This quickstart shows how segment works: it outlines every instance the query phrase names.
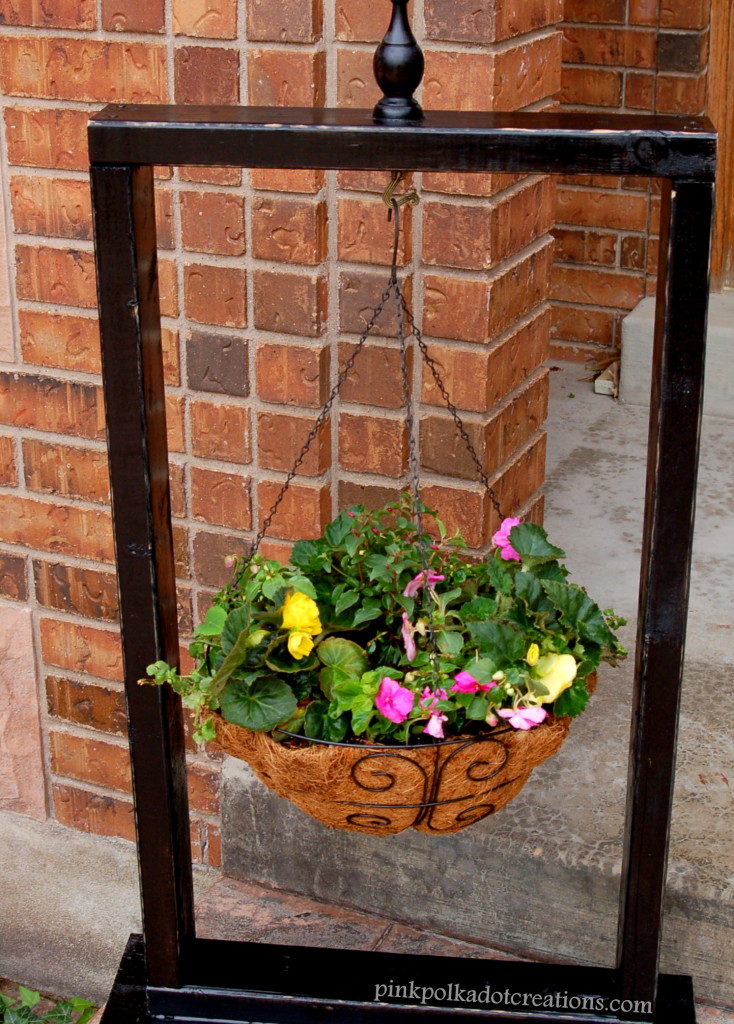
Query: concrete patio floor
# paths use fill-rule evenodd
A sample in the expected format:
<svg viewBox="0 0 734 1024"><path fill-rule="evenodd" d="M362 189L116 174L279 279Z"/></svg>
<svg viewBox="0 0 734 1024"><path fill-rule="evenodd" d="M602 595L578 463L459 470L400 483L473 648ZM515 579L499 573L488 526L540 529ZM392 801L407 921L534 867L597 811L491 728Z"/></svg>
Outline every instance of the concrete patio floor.
<svg viewBox="0 0 734 1024"><path fill-rule="evenodd" d="M733 804L729 781L734 771L734 726L727 716L712 716L712 706L730 706L734 608L729 581L734 570L734 421L705 418L681 735L669 880L671 892L664 957L700 978L696 991L712 1001L734 1005L732 985L734 866L730 821ZM139 928L134 850L130 846L4 813L0 815L0 868L5 883L0 889L0 974L47 991L104 1000L128 933ZM636 607L647 428L647 412L595 395L580 366L567 364L552 373L546 523L551 539L569 552L568 564L591 593L634 621ZM579 788L579 757L570 743L552 762L542 788L533 788L493 822L483 841L500 857L513 850L526 877L537 878L538 825L545 849L543 864L571 868L570 878L594 895L593 881L606 874L614 889L627 733L624 725L631 674L631 664L604 679L590 712L575 724L580 750L593 743L596 777ZM507 956L485 937L471 936L461 920L452 927L427 926L410 905L393 914L369 901L350 909L337 891L325 899L290 891L303 888L197 872L197 917L200 933L207 936L480 957ZM537 908L539 927L547 930L548 948L569 959L592 942L579 924L569 941L570 953L555 943L551 920L566 917L565 904ZM734 1021L734 1011L699 1004L698 1022ZM578 801L559 814L553 800L567 789L580 790ZM298 847L304 875L315 865L313 847ZM574 916L556 923L574 931ZM279 835L289 834L287 816L279 825ZM633 647L634 629L628 626L625 637ZM611 912L607 905L598 911L605 919ZM529 952L518 942L514 953Z"/></svg>

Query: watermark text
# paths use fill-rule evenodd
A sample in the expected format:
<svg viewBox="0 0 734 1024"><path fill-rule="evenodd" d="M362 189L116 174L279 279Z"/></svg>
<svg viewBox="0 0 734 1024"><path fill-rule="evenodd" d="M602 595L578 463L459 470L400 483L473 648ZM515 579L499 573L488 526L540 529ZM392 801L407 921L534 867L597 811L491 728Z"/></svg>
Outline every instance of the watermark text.
<svg viewBox="0 0 734 1024"><path fill-rule="evenodd" d="M494 988L488 984L479 989L463 987L453 982L435 986L424 986L412 981L400 984L391 981L375 984L374 1002L412 1002L422 1005L435 1004L491 1006L505 1009L518 1008L564 1010L583 1012L605 1012L613 1014L629 1014L652 1015L651 1002L638 1000L625 1000L594 995L571 994L566 991L544 992L519 992L508 989Z"/></svg>

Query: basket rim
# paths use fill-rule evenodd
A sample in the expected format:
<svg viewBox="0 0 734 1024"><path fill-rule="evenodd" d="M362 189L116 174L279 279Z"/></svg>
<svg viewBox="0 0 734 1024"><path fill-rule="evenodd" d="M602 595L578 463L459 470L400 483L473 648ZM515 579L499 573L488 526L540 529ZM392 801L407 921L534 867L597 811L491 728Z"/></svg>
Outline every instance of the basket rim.
<svg viewBox="0 0 734 1024"><path fill-rule="evenodd" d="M379 743L352 741L332 741L308 737L297 733L292 733L277 727L273 730L292 738L301 740L306 744L317 744L330 747L351 747L360 749L397 750L426 749L445 746L450 744L470 741L489 737L493 734L502 734L515 731L509 725L500 728L496 727L476 734L462 734L458 736L418 743ZM557 716L549 716L555 721ZM544 722L540 725L551 724L548 722Z"/></svg>

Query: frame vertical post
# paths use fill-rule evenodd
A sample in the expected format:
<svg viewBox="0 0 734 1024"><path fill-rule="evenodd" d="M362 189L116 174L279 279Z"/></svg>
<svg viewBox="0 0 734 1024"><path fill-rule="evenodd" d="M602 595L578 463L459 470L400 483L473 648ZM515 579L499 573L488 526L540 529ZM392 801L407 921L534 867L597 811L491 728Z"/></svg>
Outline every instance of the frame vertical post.
<svg viewBox="0 0 734 1024"><path fill-rule="evenodd" d="M192 874L181 701L166 687L138 685L154 651L155 658L178 664L177 606L171 525L152 166L96 166L91 169L95 217L97 274L115 542L119 579L120 615L130 727L130 744L147 967L150 984L179 985L182 949L194 933Z"/></svg>
<svg viewBox="0 0 734 1024"><path fill-rule="evenodd" d="M636 665L618 951L624 999L655 1001L676 754L677 730L688 600L703 389L703 373L707 312L709 255L713 205L713 185L707 182L663 181L658 289L656 311Z"/></svg>

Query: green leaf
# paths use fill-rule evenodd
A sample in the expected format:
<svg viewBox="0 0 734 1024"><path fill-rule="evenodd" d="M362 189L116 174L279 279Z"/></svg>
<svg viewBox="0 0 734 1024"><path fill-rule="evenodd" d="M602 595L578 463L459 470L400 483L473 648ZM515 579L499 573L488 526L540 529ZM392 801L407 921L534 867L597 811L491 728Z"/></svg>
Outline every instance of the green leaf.
<svg viewBox="0 0 734 1024"><path fill-rule="evenodd" d="M248 634L243 629L236 642L223 660L212 679L210 685L210 694L216 698L220 695L232 675L244 662L250 649L248 645Z"/></svg>
<svg viewBox="0 0 734 1024"><path fill-rule="evenodd" d="M212 741L216 739L216 727L213 718L209 717L201 722L199 726L195 731L193 735L195 742L199 743Z"/></svg>
<svg viewBox="0 0 734 1024"><path fill-rule="evenodd" d="M436 644L441 652L451 657L455 657L459 655L463 647L464 642L462 634L456 631L442 630L436 634Z"/></svg>
<svg viewBox="0 0 734 1024"><path fill-rule="evenodd" d="M325 667L320 671L319 678L322 690L330 699L333 686L337 683L350 679L359 679L369 666L365 651L357 644L342 637L330 637L319 644L316 650L319 659Z"/></svg>
<svg viewBox="0 0 734 1024"><path fill-rule="evenodd" d="M280 657L277 647L276 650L270 652L265 659L265 664L275 672L293 674L300 673L317 668L318 661L313 651L308 655L301 659L294 659L289 652ZM280 645L283 651L287 650L286 646Z"/></svg>
<svg viewBox="0 0 734 1024"><path fill-rule="evenodd" d="M47 1024L71 1024L73 1017L71 1005L67 1002L61 1001L43 1016L43 1021Z"/></svg>
<svg viewBox="0 0 734 1024"><path fill-rule="evenodd" d="M292 588L296 591L304 594L315 601L317 600L317 592L311 580L304 576L298 576L291 579Z"/></svg>
<svg viewBox="0 0 734 1024"><path fill-rule="evenodd" d="M18 988L21 1006L33 1008L40 1002L41 997L39 992L30 989L20 984Z"/></svg>
<svg viewBox="0 0 734 1024"><path fill-rule="evenodd" d="M221 644L223 652L226 654L235 646L243 631L247 630L250 624L250 611L248 606L242 606L235 609L228 614L221 630Z"/></svg>
<svg viewBox="0 0 734 1024"><path fill-rule="evenodd" d="M9 1006L13 1005L15 999L0 992L0 1014Z"/></svg>
<svg viewBox="0 0 734 1024"><path fill-rule="evenodd" d="M285 721L279 722L277 726L271 734L273 739L277 742L282 742L288 738L287 733L294 733L298 734L302 732L304 725L306 712L306 708L301 707L297 707L295 713Z"/></svg>
<svg viewBox="0 0 734 1024"><path fill-rule="evenodd" d="M490 658L482 658L467 663L464 667L464 671L468 672L478 683L485 684L492 682L492 676L497 670L496 662Z"/></svg>
<svg viewBox="0 0 734 1024"><path fill-rule="evenodd" d="M271 677L266 677L253 682L250 686L238 680L231 683L221 695L221 712L226 721L257 731L267 731L291 717L296 709L297 703L292 691L284 681Z"/></svg>
<svg viewBox="0 0 734 1024"><path fill-rule="evenodd" d="M355 589L345 589L340 595L335 604L335 615L338 617L345 611L359 601L360 597L359 591Z"/></svg>
<svg viewBox="0 0 734 1024"><path fill-rule="evenodd" d="M502 623L490 621L491 622L468 623L469 632L476 641L482 653L489 657L500 667L522 659L526 651L526 641L523 634L511 626Z"/></svg>
<svg viewBox="0 0 734 1024"><path fill-rule="evenodd" d="M374 713L374 706L373 697L369 694L362 694L352 702L352 728L355 735L359 735L365 731Z"/></svg>
<svg viewBox="0 0 734 1024"><path fill-rule="evenodd" d="M341 546L343 542L353 529L353 520L343 510L338 517L327 526L324 532L324 536L328 544L332 547L337 548Z"/></svg>
<svg viewBox="0 0 734 1024"><path fill-rule="evenodd" d="M538 697L547 696L550 692L546 686L539 680L532 677L527 677L527 685L528 689L533 695Z"/></svg>
<svg viewBox="0 0 734 1024"><path fill-rule="evenodd" d="M383 578L386 574L388 559L386 555L377 553L371 553L364 560L366 565L370 570L368 579L372 581Z"/></svg>
<svg viewBox="0 0 734 1024"><path fill-rule="evenodd" d="M462 588L458 587L447 592L441 593L436 593L443 607L446 607L459 597L462 595Z"/></svg>
<svg viewBox="0 0 734 1024"><path fill-rule="evenodd" d="M291 564L300 568L307 569L313 566L318 562L322 549L322 545L318 542L310 540L298 540L293 547L290 556L290 560Z"/></svg>
<svg viewBox="0 0 734 1024"><path fill-rule="evenodd" d="M262 594L269 600L279 606L282 602L282 593L286 587L286 581L281 575L277 575L272 578L265 581L262 585Z"/></svg>
<svg viewBox="0 0 734 1024"><path fill-rule="evenodd" d="M503 594L509 594L512 588L513 577L499 557L489 557L486 563L487 572L490 585Z"/></svg>
<svg viewBox="0 0 734 1024"><path fill-rule="evenodd" d="M557 562L553 561L537 566L534 570L534 575L539 579L556 580L562 582L568 575L568 570L563 566Z"/></svg>
<svg viewBox="0 0 734 1024"><path fill-rule="evenodd" d="M343 544L344 549L350 557L354 556L360 544L360 536L354 532L350 532L344 539Z"/></svg>
<svg viewBox="0 0 734 1024"><path fill-rule="evenodd" d="M485 694L475 694L471 703L466 710L466 715L469 720L482 721L486 719L489 701Z"/></svg>
<svg viewBox="0 0 734 1024"><path fill-rule="evenodd" d="M226 609L218 605L213 605L208 610L202 623L196 629L194 635L198 636L215 637L221 634L227 615Z"/></svg>
<svg viewBox="0 0 734 1024"><path fill-rule="evenodd" d="M27 1024L28 1021L33 1021L38 1019L29 1006L11 1006L5 1009L3 1020L4 1024Z"/></svg>
<svg viewBox="0 0 734 1024"><path fill-rule="evenodd" d="M581 637L603 645L610 641L611 635L601 611L584 590L577 585L564 582L544 580L542 586L553 605L559 612L563 623L575 629Z"/></svg>
<svg viewBox="0 0 734 1024"><path fill-rule="evenodd" d="M556 715L566 715L570 717L575 717L580 714L585 708L590 698L585 683L577 685L574 685L562 692L553 704L553 710Z"/></svg>
<svg viewBox="0 0 734 1024"><path fill-rule="evenodd" d="M533 561L537 563L554 560L565 557L564 551L548 542L546 530L534 523L522 523L512 528L510 532L510 541L512 546L522 558L523 562Z"/></svg>
<svg viewBox="0 0 734 1024"><path fill-rule="evenodd" d="M476 597L466 603L459 609L463 621L482 621L490 618L496 610L496 603L493 599L486 597Z"/></svg>
<svg viewBox="0 0 734 1024"><path fill-rule="evenodd" d="M344 714L334 718L329 715L330 704L326 701L318 700L310 703L306 711L304 727L304 732L307 737L313 739L321 739L333 742L339 742L343 740L348 728L348 716Z"/></svg>
<svg viewBox="0 0 734 1024"><path fill-rule="evenodd" d="M74 997L69 1001L74 1012L79 1014L75 1024L86 1024L94 1014L96 1010L94 1003L80 997Z"/></svg>
<svg viewBox="0 0 734 1024"><path fill-rule="evenodd" d="M335 683L333 687L332 699L336 704L340 711L351 710L354 701L365 692L363 682L359 679L348 679Z"/></svg>
<svg viewBox="0 0 734 1024"><path fill-rule="evenodd" d="M515 577L515 587L517 596L523 600L532 611L548 610L553 607L544 593L543 589L539 580L534 574L523 572L518 572Z"/></svg>
<svg viewBox="0 0 734 1024"><path fill-rule="evenodd" d="M378 602L370 603L365 603L356 613L351 626L355 628L368 622L380 617L383 612Z"/></svg>

